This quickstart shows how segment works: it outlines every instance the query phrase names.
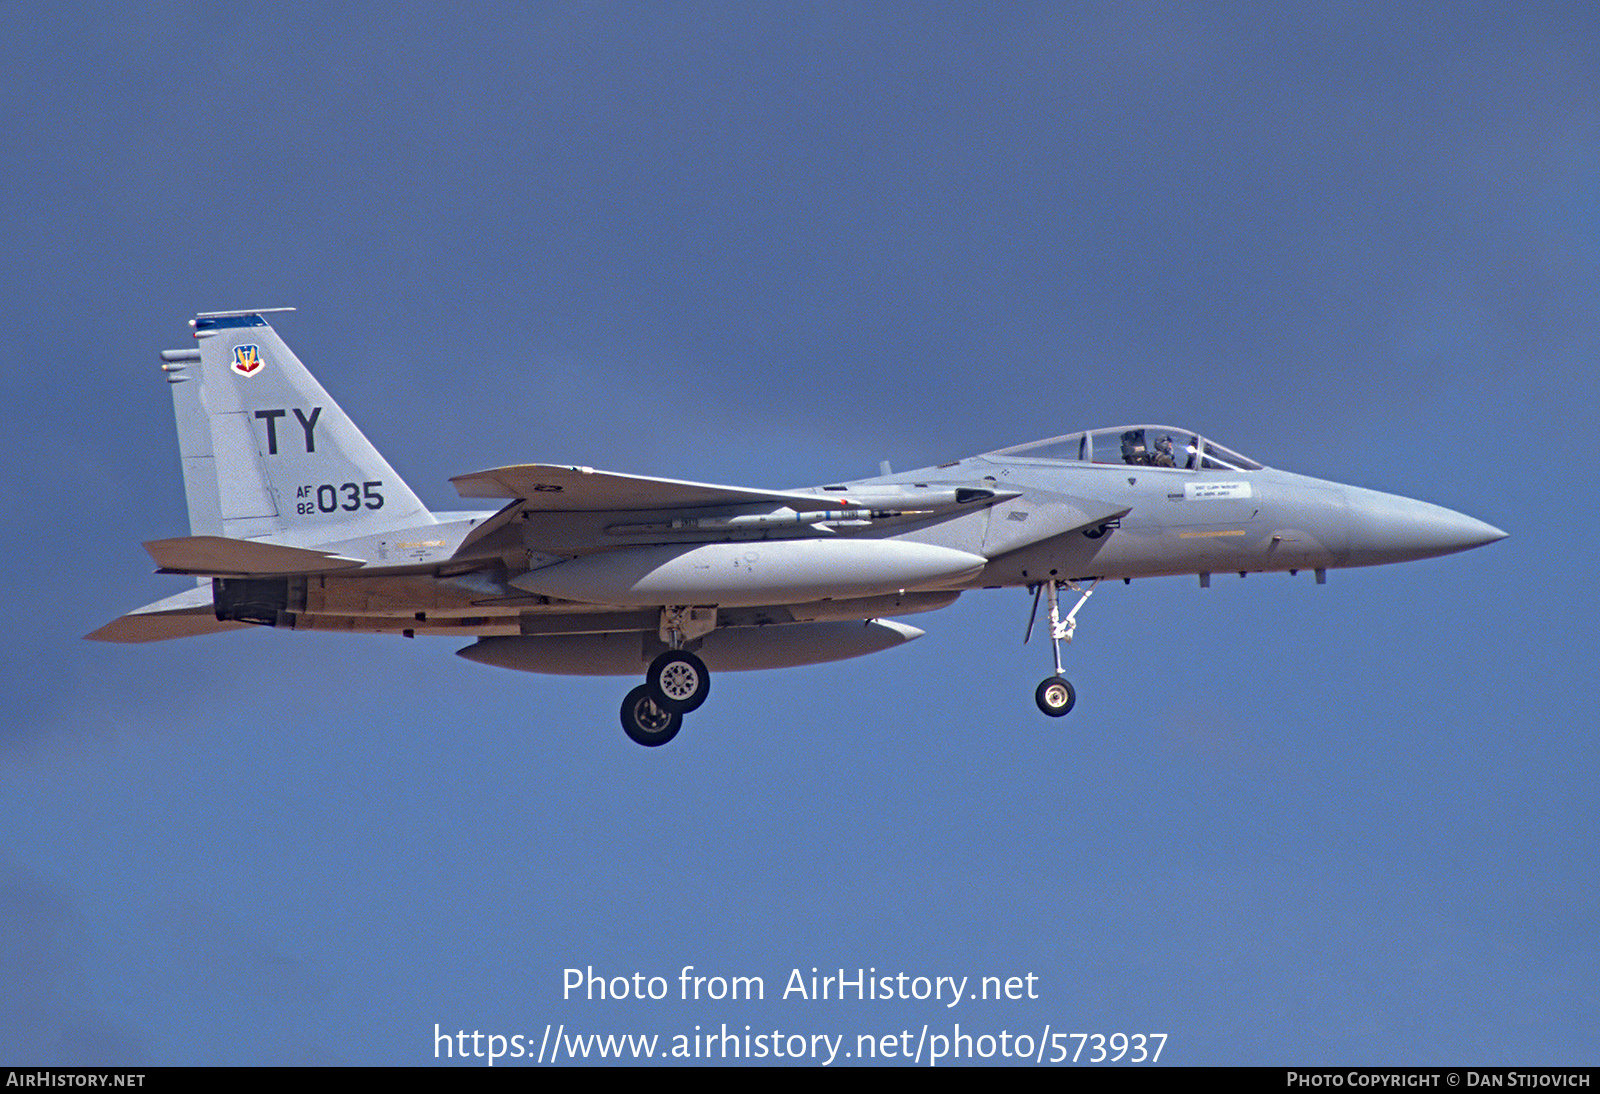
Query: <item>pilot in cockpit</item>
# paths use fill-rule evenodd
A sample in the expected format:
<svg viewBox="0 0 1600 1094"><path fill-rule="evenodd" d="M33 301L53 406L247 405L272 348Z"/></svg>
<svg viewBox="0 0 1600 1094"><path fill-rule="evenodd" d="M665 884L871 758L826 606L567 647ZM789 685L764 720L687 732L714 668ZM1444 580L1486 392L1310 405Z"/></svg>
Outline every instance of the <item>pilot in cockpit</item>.
<svg viewBox="0 0 1600 1094"><path fill-rule="evenodd" d="M1152 460L1153 466L1171 468L1176 467L1173 451L1173 444L1170 436L1164 435L1157 439L1155 447L1156 451Z"/></svg>
<svg viewBox="0 0 1600 1094"><path fill-rule="evenodd" d="M1121 438L1122 455L1124 463L1131 465L1149 465L1151 459L1145 446L1144 429L1130 429L1122 433Z"/></svg>

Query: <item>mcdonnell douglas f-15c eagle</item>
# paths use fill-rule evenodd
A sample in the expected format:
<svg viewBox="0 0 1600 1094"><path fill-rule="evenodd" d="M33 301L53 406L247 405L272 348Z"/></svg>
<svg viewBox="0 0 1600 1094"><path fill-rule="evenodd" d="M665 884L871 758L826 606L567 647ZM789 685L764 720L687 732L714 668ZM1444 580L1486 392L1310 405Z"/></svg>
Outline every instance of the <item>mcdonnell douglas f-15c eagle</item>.
<svg viewBox="0 0 1600 1094"><path fill-rule="evenodd" d="M801 665L849 658L903 644L925 632L888 618L940 609L969 589L1020 586L1034 592L1029 634L1044 599L1056 671L1036 688L1036 703L1047 716L1066 715L1076 695L1062 673L1060 642L1071 639L1078 611L1101 580L1220 572L1313 571L1422 559L1491 543L1506 534L1488 524L1431 504L1269 469L1189 430L1147 424L1101 429L1013 447L926 469L829 486L771 491L617 474L585 468L524 463L452 478L462 497L504 500L499 511L430 513L267 323L268 310L203 313L191 322L199 346L160 355L174 398L192 535L144 544L163 573L195 575L200 585L114 620L89 638L139 643L255 625L297 629L474 637L459 653L471 660L535 673L644 676L621 706L623 728L640 745L664 745L708 695L711 672ZM1069 612L1059 608L1062 587L1079 594Z"/></svg>

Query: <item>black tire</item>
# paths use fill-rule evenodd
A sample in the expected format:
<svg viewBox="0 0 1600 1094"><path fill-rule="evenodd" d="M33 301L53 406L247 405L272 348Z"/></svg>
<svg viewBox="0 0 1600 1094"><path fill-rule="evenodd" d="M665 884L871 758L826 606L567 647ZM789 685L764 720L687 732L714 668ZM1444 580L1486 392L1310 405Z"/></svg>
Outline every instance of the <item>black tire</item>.
<svg viewBox="0 0 1600 1094"><path fill-rule="evenodd" d="M1074 708L1076 698L1075 690L1071 684L1062 677L1054 676L1044 680L1038 685L1035 695L1036 703L1041 711L1048 716L1059 717L1066 715Z"/></svg>
<svg viewBox="0 0 1600 1094"><path fill-rule="evenodd" d="M646 675L646 685L656 705L670 712L681 714L689 713L699 708L709 696L710 675L703 661L693 654L682 650L670 650L661 654L652 663Z"/></svg>
<svg viewBox="0 0 1600 1094"><path fill-rule="evenodd" d="M647 687L641 685L629 692L622 704L621 713L622 725L629 738L638 744L647 747L658 747L671 741L681 729L683 719L682 714L663 710L654 702Z"/></svg>

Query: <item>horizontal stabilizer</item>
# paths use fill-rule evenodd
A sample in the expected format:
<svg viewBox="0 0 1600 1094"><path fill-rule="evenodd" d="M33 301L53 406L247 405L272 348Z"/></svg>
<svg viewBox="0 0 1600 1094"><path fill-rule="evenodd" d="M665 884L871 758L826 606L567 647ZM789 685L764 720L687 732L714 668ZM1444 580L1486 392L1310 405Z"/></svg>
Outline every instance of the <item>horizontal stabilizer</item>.
<svg viewBox="0 0 1600 1094"><path fill-rule="evenodd" d="M211 587L194 588L143 607L103 626L85 637L91 640L122 643L140 643L211 634L243 628L248 624L216 620Z"/></svg>
<svg viewBox="0 0 1600 1094"><path fill-rule="evenodd" d="M163 572L207 576L243 576L332 572L360 567L364 561L316 550L214 536L193 536L146 542L144 546Z"/></svg>
<svg viewBox="0 0 1600 1094"><path fill-rule="evenodd" d="M826 510L841 507L841 496L785 491L767 491L597 471L591 468L528 464L496 468L451 478L462 497L524 499L524 509L555 511L619 511L676 509L755 504L785 505L797 511Z"/></svg>

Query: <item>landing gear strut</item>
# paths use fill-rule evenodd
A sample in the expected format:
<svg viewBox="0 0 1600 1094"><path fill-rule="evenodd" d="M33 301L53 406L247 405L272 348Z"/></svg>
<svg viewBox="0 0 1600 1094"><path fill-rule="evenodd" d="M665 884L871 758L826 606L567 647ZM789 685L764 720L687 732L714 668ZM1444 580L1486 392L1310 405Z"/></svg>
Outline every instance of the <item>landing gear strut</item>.
<svg viewBox="0 0 1600 1094"><path fill-rule="evenodd" d="M684 644L707 634L715 627L716 609L670 606L662 609L660 636L669 648L654 659L647 670L644 684L632 690L624 701L621 712L622 726L632 741L648 747L660 746L673 739L681 727L684 715L699 708L709 696L710 675L705 663L696 655L683 648Z"/></svg>
<svg viewBox="0 0 1600 1094"><path fill-rule="evenodd" d="M1064 618L1060 613L1059 590L1063 584L1074 592L1080 591L1079 586L1071 581L1062 582L1053 578L1034 586L1034 601L1024 642L1030 640L1040 598L1045 589L1049 589L1049 617L1054 659L1055 675L1045 679L1036 687L1035 700L1040 710L1049 717L1061 717L1070 712L1075 704L1076 694L1072 685L1064 678L1060 645L1062 641L1071 641L1076 625L1075 617L1086 602L1099 582L1097 577L1086 590L1082 588L1080 598Z"/></svg>

